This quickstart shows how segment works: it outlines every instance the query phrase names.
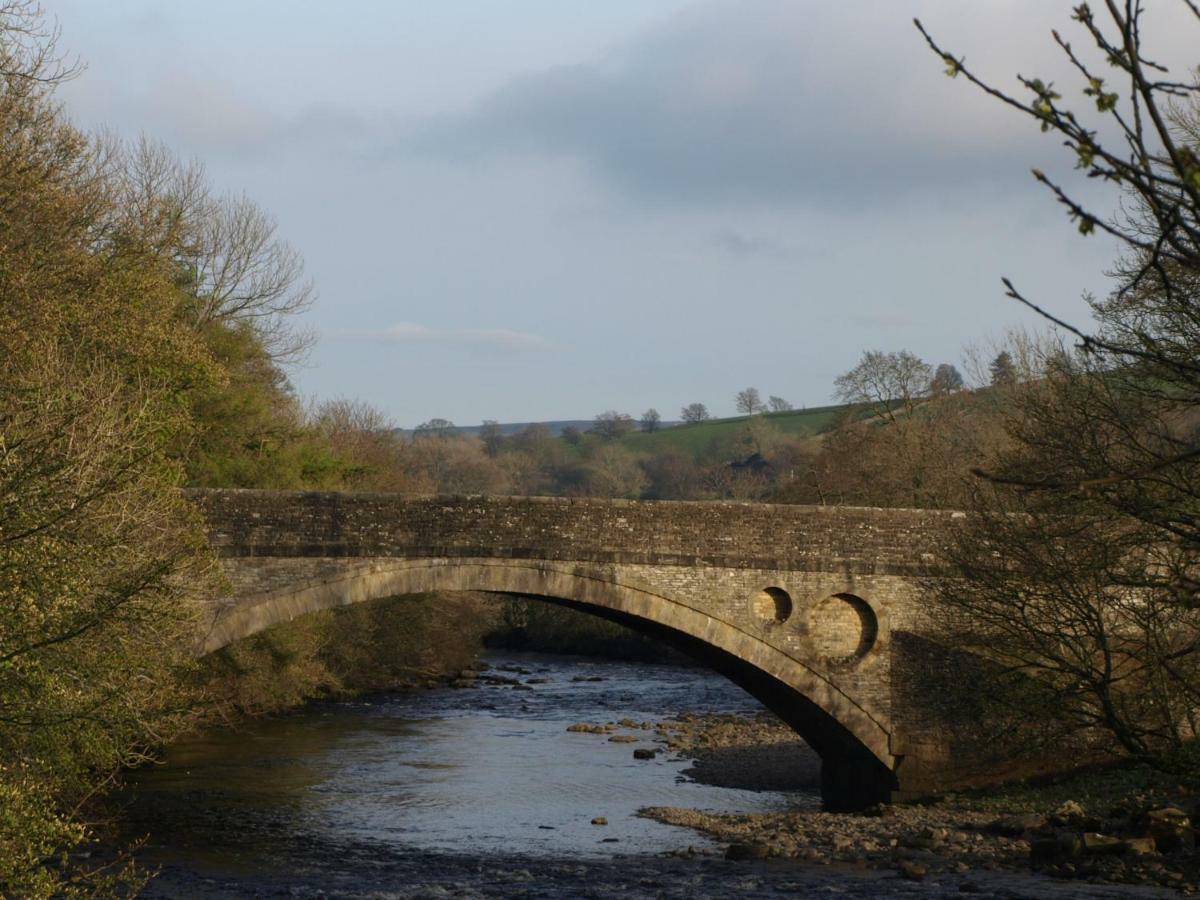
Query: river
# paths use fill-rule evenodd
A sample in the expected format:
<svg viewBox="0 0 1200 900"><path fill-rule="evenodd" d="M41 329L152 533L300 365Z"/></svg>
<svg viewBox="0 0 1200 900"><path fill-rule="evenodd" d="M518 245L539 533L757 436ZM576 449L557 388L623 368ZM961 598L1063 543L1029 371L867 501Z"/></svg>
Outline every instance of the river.
<svg viewBox="0 0 1200 900"><path fill-rule="evenodd" d="M163 765L141 770L131 777L124 817L128 836L150 835L139 857L164 873L151 887L151 896L321 896L404 896L433 887L496 895L545 890L548 897L591 887L588 873L626 855L654 858L692 846L699 858L719 850L698 835L636 816L648 804L748 812L819 804L815 793L748 792L699 784L681 774L690 762L662 752L652 760L635 760L633 749L658 747L652 729L620 729L639 738L637 743L613 743L601 735L567 732L570 723L628 720L650 724L686 711L752 713L762 709L755 700L721 677L699 668L515 654L488 656L489 669L475 688L452 688L312 705L299 712L190 738L171 746Z"/></svg>
<svg viewBox="0 0 1200 900"><path fill-rule="evenodd" d="M172 745L163 764L132 772L122 812L127 841L147 837L138 859L159 871L145 895L160 898L466 898L519 897L749 898L810 897L882 898L959 896L959 879L906 882L891 872L841 865L816 866L785 860L734 863L698 834L636 816L645 805L747 812L817 807L813 790L754 792L698 784L683 774L691 762L663 752L648 760L634 759L633 750L657 748L653 723L685 713L758 713L759 704L723 678L701 669L530 655L492 655L477 686L309 705L294 714L252 722L234 730L215 730ZM990 897L1116 897L1129 895L994 873L979 895ZM637 742L611 742L608 735L568 732L573 722L620 722L651 726L618 728Z"/></svg>

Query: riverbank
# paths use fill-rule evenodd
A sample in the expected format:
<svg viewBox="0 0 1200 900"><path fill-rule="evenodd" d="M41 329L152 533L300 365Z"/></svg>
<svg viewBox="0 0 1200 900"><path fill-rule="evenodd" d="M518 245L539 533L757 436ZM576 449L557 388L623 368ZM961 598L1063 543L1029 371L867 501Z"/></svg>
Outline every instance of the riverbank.
<svg viewBox="0 0 1200 900"><path fill-rule="evenodd" d="M891 871L911 881L959 876L966 891L978 885L978 876L1000 872L1029 873L1096 884L1158 886L1195 894L1200 877L1193 827L1200 800L1166 778L1144 769L1111 769L1080 774L1038 786L1014 786L945 797L925 805L880 806L862 815L835 814L809 809L753 814L718 814L692 809L648 806L641 813L660 822L692 829L726 845L730 859L773 859ZM765 713L755 717L683 715L658 725L658 739L667 750L694 761L686 775L704 783L755 790L811 790L819 781L819 759L791 730Z"/></svg>

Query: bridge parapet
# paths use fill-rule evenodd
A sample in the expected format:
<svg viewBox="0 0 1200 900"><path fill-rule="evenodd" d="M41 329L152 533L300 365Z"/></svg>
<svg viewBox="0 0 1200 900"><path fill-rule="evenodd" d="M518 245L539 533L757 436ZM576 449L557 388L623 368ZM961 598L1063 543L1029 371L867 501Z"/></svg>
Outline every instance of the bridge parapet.
<svg viewBox="0 0 1200 900"><path fill-rule="evenodd" d="M189 492L213 525L212 544L220 556L344 557L495 556L659 565L694 565L907 575L930 572L937 564L940 528L960 513L927 510L777 505L723 502L613 500L590 498L522 497L443 497L364 493L195 490Z"/></svg>

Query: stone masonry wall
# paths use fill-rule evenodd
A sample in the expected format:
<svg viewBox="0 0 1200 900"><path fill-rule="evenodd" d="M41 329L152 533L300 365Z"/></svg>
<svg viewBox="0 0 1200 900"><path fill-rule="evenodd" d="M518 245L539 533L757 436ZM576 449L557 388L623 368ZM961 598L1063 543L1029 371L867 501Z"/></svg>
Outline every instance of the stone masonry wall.
<svg viewBox="0 0 1200 900"><path fill-rule="evenodd" d="M695 502L601 500L588 498L413 497L385 494L313 493L227 490L189 491L210 522L212 544L220 556L327 557L522 557L602 563L609 562L833 572L849 574L918 574L936 565L938 527L957 514L940 511Z"/></svg>

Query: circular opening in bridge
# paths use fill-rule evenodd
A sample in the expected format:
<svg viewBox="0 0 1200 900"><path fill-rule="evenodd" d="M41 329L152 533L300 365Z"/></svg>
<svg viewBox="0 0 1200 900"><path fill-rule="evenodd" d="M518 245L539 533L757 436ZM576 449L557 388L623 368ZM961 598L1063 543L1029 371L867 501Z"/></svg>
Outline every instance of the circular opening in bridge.
<svg viewBox="0 0 1200 900"><path fill-rule="evenodd" d="M752 608L756 616L761 620L771 624L782 624L792 615L793 605L790 595L780 587L767 587L756 594L752 600Z"/></svg>
<svg viewBox="0 0 1200 900"><path fill-rule="evenodd" d="M830 596L817 603L811 610L809 616L809 632L817 655L831 662L850 662L859 659L868 653L875 644L878 634L878 621L874 612L866 601L854 594L843 593Z"/></svg>

